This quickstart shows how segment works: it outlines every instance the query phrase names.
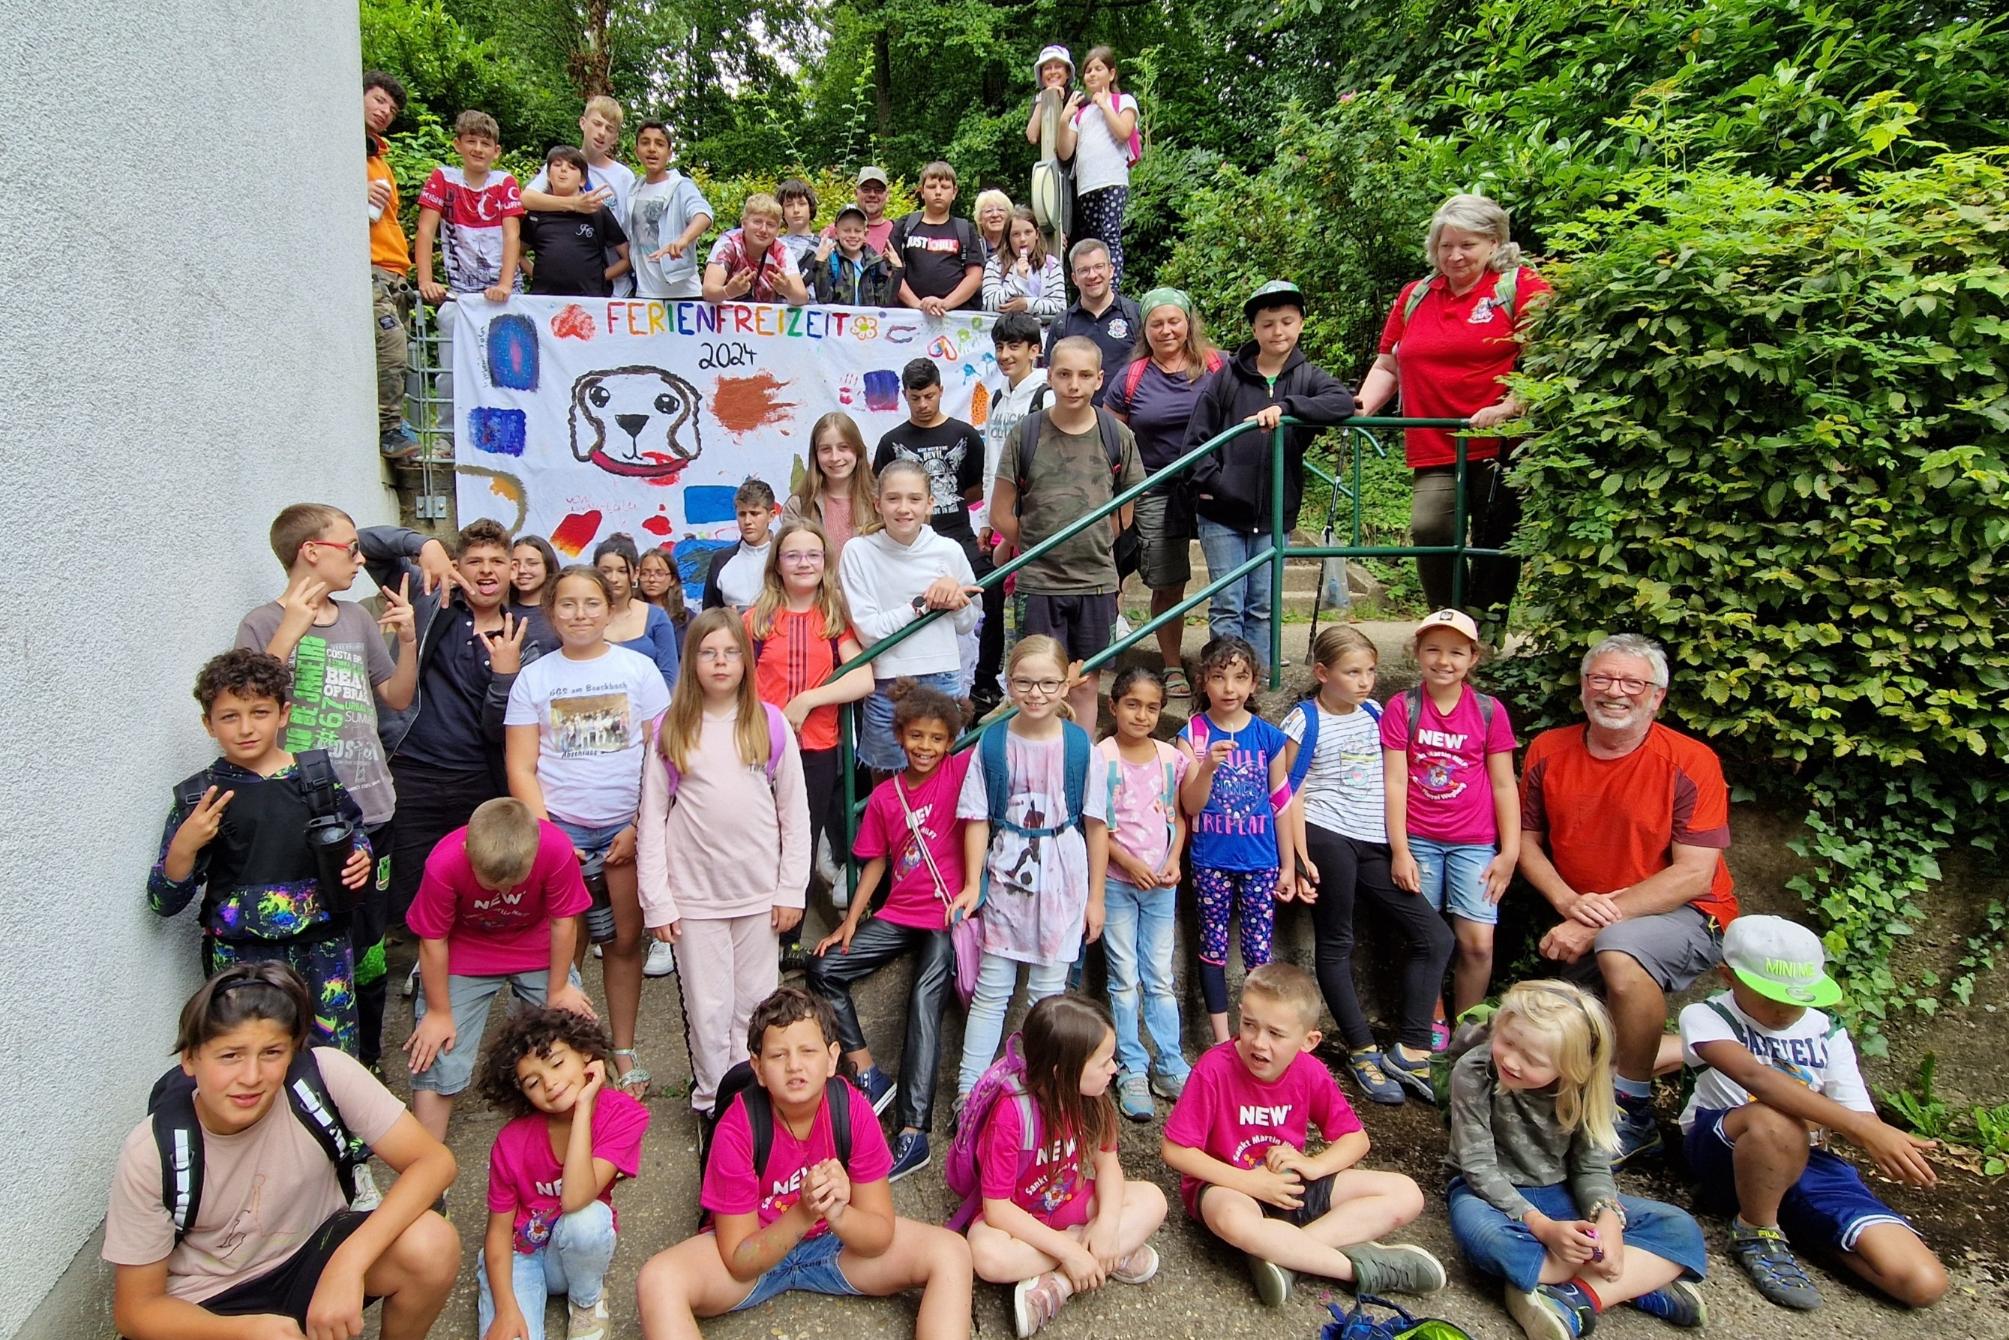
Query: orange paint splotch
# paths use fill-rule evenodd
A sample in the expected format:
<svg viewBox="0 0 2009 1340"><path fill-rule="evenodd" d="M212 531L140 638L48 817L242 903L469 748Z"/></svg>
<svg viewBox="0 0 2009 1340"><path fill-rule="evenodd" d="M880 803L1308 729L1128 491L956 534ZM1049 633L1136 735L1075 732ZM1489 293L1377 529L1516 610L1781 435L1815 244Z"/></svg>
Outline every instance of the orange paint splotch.
<svg viewBox="0 0 2009 1340"><path fill-rule="evenodd" d="M791 422L796 403L780 399L780 392L789 384L764 371L745 377L721 377L717 381L709 408L713 417L727 432L737 437L768 427Z"/></svg>

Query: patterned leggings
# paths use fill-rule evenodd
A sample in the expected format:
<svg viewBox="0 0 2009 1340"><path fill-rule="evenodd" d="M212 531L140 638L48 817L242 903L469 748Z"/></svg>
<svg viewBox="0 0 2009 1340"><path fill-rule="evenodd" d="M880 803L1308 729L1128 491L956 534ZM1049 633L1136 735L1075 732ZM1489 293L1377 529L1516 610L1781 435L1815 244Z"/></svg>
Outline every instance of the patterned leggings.
<svg viewBox="0 0 2009 1340"><path fill-rule="evenodd" d="M354 956L347 934L341 931L320 937L270 941L227 940L205 937L203 944L203 967L207 976L239 962L280 961L291 967L305 982L313 1007L310 1044L336 1047L353 1057L358 1056L360 1036L354 981Z"/></svg>
<svg viewBox="0 0 2009 1340"><path fill-rule="evenodd" d="M1226 964L1230 915L1239 915L1241 957L1245 971L1271 961L1274 923L1274 899L1279 870L1275 867L1250 871L1230 871L1195 867L1193 874L1201 918L1200 975L1206 1009L1213 1015L1227 1010Z"/></svg>
<svg viewBox="0 0 2009 1340"><path fill-rule="evenodd" d="M1112 288L1120 288L1124 270L1124 259L1122 247L1122 230L1128 195L1127 185L1103 188L1080 194L1076 200L1075 236L1070 239L1070 245L1089 238L1101 240L1108 247L1113 273Z"/></svg>

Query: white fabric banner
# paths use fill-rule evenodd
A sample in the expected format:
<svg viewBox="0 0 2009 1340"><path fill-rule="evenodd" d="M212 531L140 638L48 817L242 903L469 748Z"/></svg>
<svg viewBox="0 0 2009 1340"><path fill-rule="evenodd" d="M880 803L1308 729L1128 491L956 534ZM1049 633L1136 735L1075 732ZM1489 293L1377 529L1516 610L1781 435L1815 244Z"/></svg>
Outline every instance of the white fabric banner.
<svg viewBox="0 0 2009 1340"><path fill-rule="evenodd" d="M498 306L476 297L456 303L451 343L459 524L488 516L514 533L547 536L564 561L589 561L593 545L615 531L631 534L641 548L672 544L687 583L701 576L710 551L737 538L731 495L748 476L763 479L784 502L811 455L811 429L823 413L840 410L857 420L869 457L882 434L906 419L899 374L908 360L927 356L942 372L944 412L982 426L988 414L984 381L995 373L990 314L958 312L934 319L914 310L517 296Z"/></svg>

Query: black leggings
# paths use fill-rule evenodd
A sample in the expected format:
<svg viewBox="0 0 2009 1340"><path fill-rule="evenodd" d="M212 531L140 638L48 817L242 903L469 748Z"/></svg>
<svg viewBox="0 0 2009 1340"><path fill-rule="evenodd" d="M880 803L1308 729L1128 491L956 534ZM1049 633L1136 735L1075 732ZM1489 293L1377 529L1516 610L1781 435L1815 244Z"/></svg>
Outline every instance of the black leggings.
<svg viewBox="0 0 2009 1340"><path fill-rule="evenodd" d="M1312 907L1316 939L1315 966L1319 987L1349 1050L1372 1047L1375 1041L1357 997L1352 964L1355 935L1356 892L1366 895L1388 913L1409 948L1404 966L1398 1040L1410 1049L1427 1051L1431 1045L1432 1006L1439 994L1455 943L1450 925L1423 897L1397 889L1392 882L1387 844L1362 842L1306 822L1308 852L1319 873L1319 893Z"/></svg>
<svg viewBox="0 0 2009 1340"><path fill-rule="evenodd" d="M846 858L845 830L841 817L843 803L840 766L841 747L804 751L801 755L805 786L808 798L812 863L810 883L814 882L814 851L826 832L830 835L833 860L842 866ZM799 921L796 926L781 936L783 943L800 943L803 937L803 922ZM804 907L809 905L809 890L805 889Z"/></svg>

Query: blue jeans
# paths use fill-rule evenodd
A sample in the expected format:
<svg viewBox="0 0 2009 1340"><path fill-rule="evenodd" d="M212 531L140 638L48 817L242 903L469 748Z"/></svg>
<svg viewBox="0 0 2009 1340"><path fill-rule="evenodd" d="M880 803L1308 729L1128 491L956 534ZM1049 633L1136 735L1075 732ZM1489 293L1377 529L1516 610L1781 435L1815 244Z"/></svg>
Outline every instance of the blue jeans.
<svg viewBox="0 0 2009 1340"><path fill-rule="evenodd" d="M1502 1278L1519 1290L1535 1289L1548 1251L1522 1220L1510 1217L1470 1190L1461 1176L1454 1176L1448 1186L1449 1219L1453 1237L1466 1261L1481 1273ZM1707 1266L1703 1234L1693 1217L1676 1206L1622 1194L1619 1199L1625 1213L1624 1246L1630 1251L1641 1251L1680 1267L1686 1279L1703 1279ZM1575 1220L1582 1213L1567 1184L1516 1188L1545 1215L1558 1220Z"/></svg>
<svg viewBox="0 0 2009 1340"><path fill-rule="evenodd" d="M1157 1073L1172 1078L1182 1078L1191 1070L1182 1053L1182 1030L1173 977L1173 958L1176 887L1144 890L1112 877L1106 881L1106 915L1103 934L1108 974L1108 994L1114 1021L1117 1060L1125 1073L1143 1075L1149 1062L1140 1038L1138 1022L1141 979L1143 1021L1157 1055Z"/></svg>
<svg viewBox="0 0 2009 1340"><path fill-rule="evenodd" d="M863 700L860 726L855 742L857 759L868 768L881 772L895 772L908 766L904 750L894 737L893 728L894 705L888 693L895 679L885 678L876 680L874 692ZM952 699L961 699L965 692L959 671L943 671L911 676L916 684L940 690Z"/></svg>
<svg viewBox="0 0 2009 1340"><path fill-rule="evenodd" d="M1049 964L1026 964L987 952L982 957L979 978L968 1010L963 1050L958 1079L958 1095L967 1094L997 1057L1003 1034L1005 1018L1021 966L1028 967L1027 989L1028 1005L1063 991L1071 963L1065 962Z"/></svg>
<svg viewBox="0 0 2009 1340"><path fill-rule="evenodd" d="M1480 924L1497 925L1498 905L1488 900L1485 889L1485 869L1498 854L1498 848L1490 844L1456 844L1411 835L1409 841L1410 851L1419 869L1421 897L1444 914Z"/></svg>
<svg viewBox="0 0 2009 1340"><path fill-rule="evenodd" d="M549 1297L564 1295L579 1306L591 1306L601 1298L603 1280L615 1253L616 1239L611 1208L597 1199L578 1211L560 1215L547 1242L535 1253L512 1252L511 1269L512 1293L525 1322L527 1340L544 1340L546 1302ZM495 1305L484 1259L477 1255L479 1333L486 1335L495 1317Z"/></svg>
<svg viewBox="0 0 2009 1340"><path fill-rule="evenodd" d="M1210 601L1209 615L1210 637L1240 636L1253 646L1259 666L1267 666L1269 660L1272 610L1272 568L1264 564L1217 592ZM1210 582L1256 555L1269 553L1272 548L1270 533L1247 534L1202 517L1197 521L1198 537L1209 571Z"/></svg>

